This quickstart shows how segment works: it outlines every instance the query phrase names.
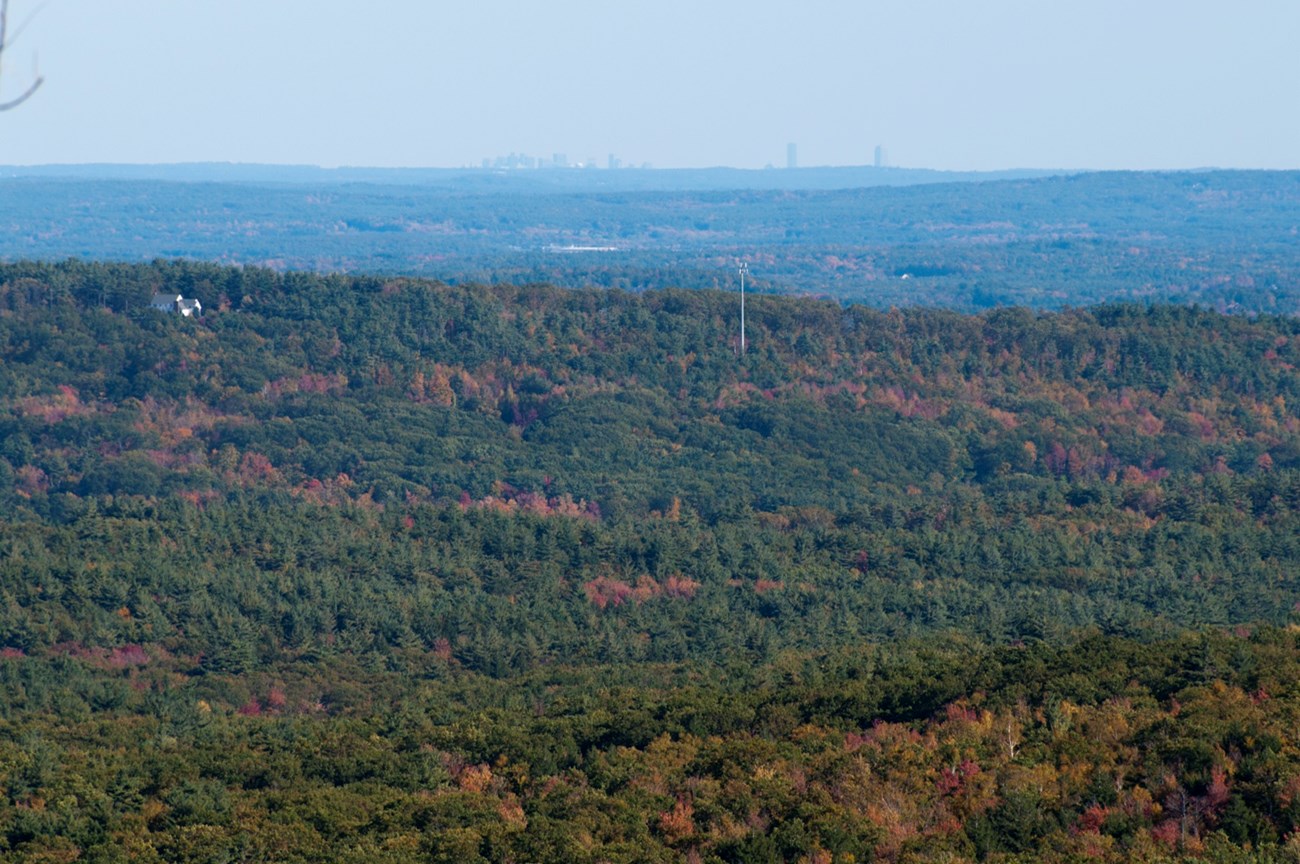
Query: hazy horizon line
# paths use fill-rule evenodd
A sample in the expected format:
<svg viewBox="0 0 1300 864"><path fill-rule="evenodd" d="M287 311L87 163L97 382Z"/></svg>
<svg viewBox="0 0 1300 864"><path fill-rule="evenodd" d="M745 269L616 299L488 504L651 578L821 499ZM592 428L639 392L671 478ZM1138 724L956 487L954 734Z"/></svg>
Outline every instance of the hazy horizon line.
<svg viewBox="0 0 1300 864"><path fill-rule="evenodd" d="M723 164L679 166L662 166L650 164L628 165L611 168L605 166L580 164L552 165L531 168L470 165L437 165L327 164L304 162L251 161L197 159L176 161L103 161L0 163L2 169L92 168L101 167L199 167L203 166L305 169L324 171L362 170L371 171L455 171L494 174L593 173L613 174L642 172L729 171L757 173L793 173L830 170L857 170L891 172L923 172L957 174L990 174L1024 172L1059 174L1123 172L1192 173L1219 171L1267 172L1300 171L1300 166L1266 168L1223 165L1207 165L1187 167L1137 166L1114 168L1015 165L996 168L965 168L857 163L751 167Z"/></svg>

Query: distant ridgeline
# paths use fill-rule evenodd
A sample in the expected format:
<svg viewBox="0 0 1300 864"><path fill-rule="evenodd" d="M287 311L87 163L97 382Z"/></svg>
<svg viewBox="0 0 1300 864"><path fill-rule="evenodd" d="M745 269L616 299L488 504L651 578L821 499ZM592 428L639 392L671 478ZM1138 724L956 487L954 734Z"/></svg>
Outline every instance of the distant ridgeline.
<svg viewBox="0 0 1300 864"><path fill-rule="evenodd" d="M1046 176L1039 172L969 174L864 168L751 171L436 171L200 165L196 166L65 166L0 170L0 259L148 260L179 257L302 271L420 275L445 281L629 288L731 288L737 260L749 261L757 290L863 302L880 307L920 305L972 310L1009 305L1054 309L1116 301L1196 303L1220 310L1286 314L1300 313L1300 172L1098 173Z"/></svg>
<svg viewBox="0 0 1300 864"><path fill-rule="evenodd" d="M737 297L715 290L573 290L302 273L179 262L108 264L0 265L0 857L6 860L747 861L994 860L1279 860L1300 824L1300 757L1289 743L1300 703L1296 633L1300 575L1300 319L1170 306L1113 305L1046 313L1010 308L969 315L923 308L883 311L825 300L759 295L747 307L747 353L737 355ZM151 309L154 295L201 302L201 318Z"/></svg>

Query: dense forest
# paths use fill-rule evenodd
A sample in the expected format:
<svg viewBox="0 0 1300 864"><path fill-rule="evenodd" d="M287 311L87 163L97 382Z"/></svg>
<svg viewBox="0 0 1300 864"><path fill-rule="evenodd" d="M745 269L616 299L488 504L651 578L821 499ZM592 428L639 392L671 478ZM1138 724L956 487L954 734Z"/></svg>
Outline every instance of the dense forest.
<svg viewBox="0 0 1300 864"><path fill-rule="evenodd" d="M750 297L746 353L738 353L736 296L722 292L594 290L299 273L195 263L94 264L73 261L0 265L0 858L17 861L439 861L718 862L1298 860L1300 822L1300 320L1173 305L1109 305L1060 311L889 309L770 295ZM156 292L200 298L205 316L187 319L147 307Z"/></svg>
<svg viewBox="0 0 1300 864"><path fill-rule="evenodd" d="M842 169L748 172L684 172L555 171L406 173L343 171L280 170L95 171L76 176L0 177L0 260L81 258L146 262L158 257L198 259L284 270L415 275L456 283L551 284L569 287L664 288L735 288L735 262L749 261L757 289L771 293L827 297L881 307L918 305L974 311L1010 305L1052 309L1116 302L1198 304L1223 311L1281 314L1300 313L1296 236L1300 226L1300 172L1232 171L1166 173L1116 172L955 183L964 176L896 171L911 186L868 186L874 173L890 181L891 169Z"/></svg>

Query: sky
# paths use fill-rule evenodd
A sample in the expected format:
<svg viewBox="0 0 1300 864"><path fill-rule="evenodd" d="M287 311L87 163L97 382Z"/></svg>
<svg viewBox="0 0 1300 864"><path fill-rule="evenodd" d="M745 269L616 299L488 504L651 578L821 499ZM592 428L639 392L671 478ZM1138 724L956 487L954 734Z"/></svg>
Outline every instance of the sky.
<svg viewBox="0 0 1300 864"><path fill-rule="evenodd" d="M656 167L785 166L787 143L796 143L800 166L870 164L880 144L890 165L954 170L1260 168L1300 168L1300 3L1290 0L946 0L599 0L368 0L11 0L11 27L24 25L0 66L0 101L22 91L38 71L46 82L29 102L0 116L0 164L229 162L361 166L458 167L514 152L606 164L607 156Z"/></svg>

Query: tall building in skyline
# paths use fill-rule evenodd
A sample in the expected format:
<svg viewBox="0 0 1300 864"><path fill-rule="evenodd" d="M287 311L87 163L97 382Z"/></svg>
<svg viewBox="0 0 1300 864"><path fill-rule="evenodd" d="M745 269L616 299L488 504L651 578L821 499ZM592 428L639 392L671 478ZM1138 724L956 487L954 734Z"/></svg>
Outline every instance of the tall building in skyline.
<svg viewBox="0 0 1300 864"><path fill-rule="evenodd" d="M792 142L787 144L787 168L792 169L797 168L797 144Z"/></svg>
<svg viewBox="0 0 1300 864"><path fill-rule="evenodd" d="M883 145L877 144L874 150L874 167L881 168L886 166L886 154Z"/></svg>

